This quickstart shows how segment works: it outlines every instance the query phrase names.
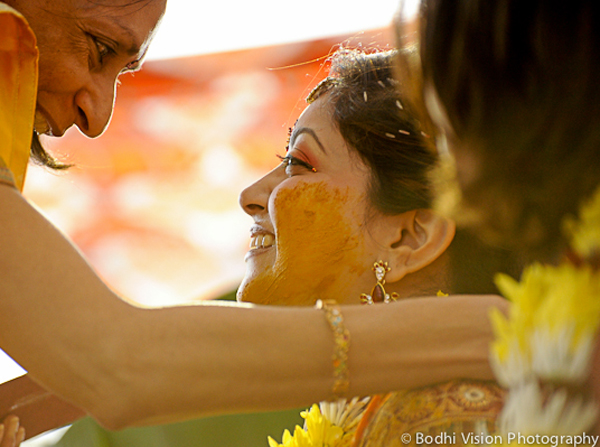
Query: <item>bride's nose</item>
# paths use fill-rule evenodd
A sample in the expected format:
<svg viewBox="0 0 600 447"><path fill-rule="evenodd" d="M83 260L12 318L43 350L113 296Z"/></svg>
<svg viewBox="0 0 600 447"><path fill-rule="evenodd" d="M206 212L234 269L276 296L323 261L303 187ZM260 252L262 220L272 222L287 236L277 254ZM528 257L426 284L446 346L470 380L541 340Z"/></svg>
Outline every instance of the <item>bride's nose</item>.
<svg viewBox="0 0 600 447"><path fill-rule="evenodd" d="M240 205L245 212L252 216L261 212L268 212L268 203L270 195L273 190L285 177L284 173L280 165L279 166L257 181L243 190L239 197L239 201Z"/></svg>

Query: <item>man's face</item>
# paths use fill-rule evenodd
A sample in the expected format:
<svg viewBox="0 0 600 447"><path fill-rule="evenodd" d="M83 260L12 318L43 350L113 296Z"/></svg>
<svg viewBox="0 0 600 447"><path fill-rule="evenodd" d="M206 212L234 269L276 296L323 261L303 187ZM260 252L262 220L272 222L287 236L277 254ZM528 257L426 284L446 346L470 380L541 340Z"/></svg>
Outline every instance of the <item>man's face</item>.
<svg viewBox="0 0 600 447"><path fill-rule="evenodd" d="M35 122L35 128L38 133L60 136L74 124L86 135L92 137L100 135L109 123L114 103L117 78L122 73L139 69L141 59L144 55L158 23L165 10L166 0L7 0L10 5L26 17L36 36L39 52L39 78Z"/></svg>

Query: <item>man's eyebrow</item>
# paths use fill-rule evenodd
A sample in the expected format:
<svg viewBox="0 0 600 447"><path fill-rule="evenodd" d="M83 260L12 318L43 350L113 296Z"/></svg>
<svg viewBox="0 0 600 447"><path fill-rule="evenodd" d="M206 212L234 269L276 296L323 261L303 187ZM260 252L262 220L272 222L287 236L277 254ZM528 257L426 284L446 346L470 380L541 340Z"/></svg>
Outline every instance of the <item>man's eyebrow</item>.
<svg viewBox="0 0 600 447"><path fill-rule="evenodd" d="M319 147L324 154L327 154L327 152L322 144L319 139L316 133L313 129L306 127L302 127L294 129L290 138L290 147L293 146L295 141L301 134L306 133L312 137L316 142Z"/></svg>
<svg viewBox="0 0 600 447"><path fill-rule="evenodd" d="M121 23L119 23L118 26L121 31L126 35L131 44L127 49L125 45L122 46L126 55L137 58L130 64L134 65L130 68L126 68L121 71L121 73L135 72L140 70L143 61L147 53L149 47L150 39L146 39L141 45L137 44L135 34L132 29Z"/></svg>
<svg viewBox="0 0 600 447"><path fill-rule="evenodd" d="M122 24L118 24L119 28L126 34L129 39L131 43L130 47L125 49L126 54L130 56L139 56L140 59L144 56L139 54L142 50L141 45L137 44L136 40L137 40L133 30Z"/></svg>
<svg viewBox="0 0 600 447"><path fill-rule="evenodd" d="M113 21L113 32L121 35L119 38L113 38L119 45L119 49L127 55L132 57L137 56L137 59L142 59L147 50L148 44L147 39L140 41L139 37L121 16Z"/></svg>

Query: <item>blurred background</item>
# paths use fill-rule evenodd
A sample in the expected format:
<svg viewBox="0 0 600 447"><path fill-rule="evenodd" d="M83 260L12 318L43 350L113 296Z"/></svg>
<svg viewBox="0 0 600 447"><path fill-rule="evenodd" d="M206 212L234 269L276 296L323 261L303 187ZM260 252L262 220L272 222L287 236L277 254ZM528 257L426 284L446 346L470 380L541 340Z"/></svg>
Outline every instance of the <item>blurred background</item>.
<svg viewBox="0 0 600 447"><path fill-rule="evenodd" d="M327 73L326 57L340 45L391 48L394 40L388 26L397 8L399 0L375 0L356 2L303 0L302 5L270 0L252 1L190 2L172 0L141 72L122 76L111 126L100 139L89 140L73 128L61 139L44 139L46 147L59 158L75 165L68 172L57 174L35 166L29 168L24 194L82 250L97 273L122 297L152 307L221 297L235 291L244 273L243 257L248 248L251 220L238 206L238 194L245 188L278 164L277 154L284 154L288 131L305 106L304 97ZM25 372L5 356L0 358L0 383ZM28 446L52 445L44 436L24 443Z"/></svg>

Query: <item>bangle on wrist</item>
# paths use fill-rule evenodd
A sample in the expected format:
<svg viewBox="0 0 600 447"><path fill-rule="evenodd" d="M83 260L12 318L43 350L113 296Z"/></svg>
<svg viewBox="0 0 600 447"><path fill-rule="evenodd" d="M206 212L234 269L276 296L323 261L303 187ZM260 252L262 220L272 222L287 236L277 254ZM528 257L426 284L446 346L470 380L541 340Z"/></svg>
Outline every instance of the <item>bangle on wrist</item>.
<svg viewBox="0 0 600 447"><path fill-rule="evenodd" d="M336 400L342 397L348 392L349 386L348 354L350 341L350 334L344 324L344 320L339 306L335 300L317 300L315 308L324 310L327 321L333 333L334 343L334 352L332 357L334 382L332 389L333 400Z"/></svg>

